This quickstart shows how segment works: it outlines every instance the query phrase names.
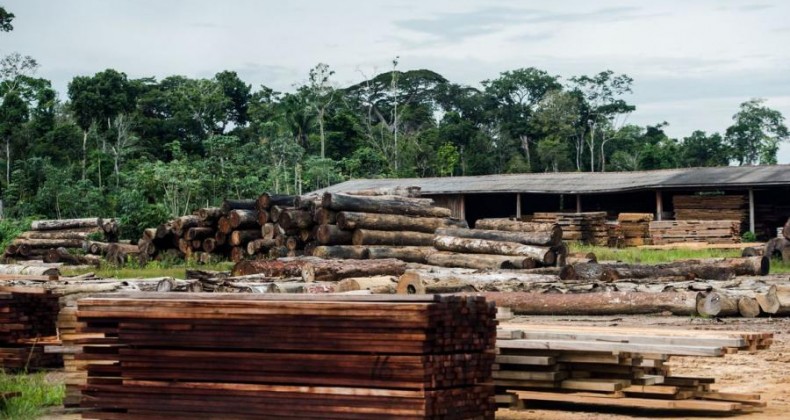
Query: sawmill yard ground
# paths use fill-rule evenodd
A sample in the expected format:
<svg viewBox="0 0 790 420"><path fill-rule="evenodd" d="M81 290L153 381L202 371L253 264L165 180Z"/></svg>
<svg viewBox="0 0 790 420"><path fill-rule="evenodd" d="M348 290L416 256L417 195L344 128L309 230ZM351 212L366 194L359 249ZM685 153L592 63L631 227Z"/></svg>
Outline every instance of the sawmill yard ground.
<svg viewBox="0 0 790 420"><path fill-rule="evenodd" d="M790 318L725 318L720 320L699 318L698 317L656 316L619 316L613 317L519 316L499 324L505 327L509 324L523 324L527 323L583 326L644 327L669 329L751 331L768 331L774 333L774 342L770 348L751 354L744 352L717 357L672 357L670 365L674 375L712 377L716 379L715 388L723 392L759 393L768 404L764 411L730 417L740 419L790 419ZM636 412L632 410L604 411L599 407L585 409L578 406L551 406L534 404L526 406L524 410L499 409L496 419L511 420L556 419L560 420L595 419L674 418L712 418L688 413L654 412L650 411Z"/></svg>

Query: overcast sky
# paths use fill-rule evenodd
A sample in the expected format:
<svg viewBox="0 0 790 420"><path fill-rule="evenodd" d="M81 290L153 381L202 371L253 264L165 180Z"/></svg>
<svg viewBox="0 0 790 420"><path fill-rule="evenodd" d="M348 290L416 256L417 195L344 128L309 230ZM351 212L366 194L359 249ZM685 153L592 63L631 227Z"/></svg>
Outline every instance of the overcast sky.
<svg viewBox="0 0 790 420"><path fill-rule="evenodd" d="M754 97L766 98L768 104L790 118L790 2L777 0L729 0L597 1L343 0L323 1L185 0L0 0L0 4L16 15L14 32L0 34L0 55L15 51L35 57L41 65L39 75L52 81L64 100L67 82L76 75L90 75L110 67L134 77L180 75L207 78L224 69L234 70L254 88L262 84L281 91L291 90L293 84L306 80L309 68L322 61L336 70L336 84L344 85L390 68L393 57L400 56L399 70L429 68L454 82L474 85L510 69L534 66L566 78L608 69L634 77L634 92L628 99L638 107L627 121L643 125L667 121L669 135L682 138L696 129L724 132L740 103ZM790 163L790 145L782 145L779 163Z"/></svg>

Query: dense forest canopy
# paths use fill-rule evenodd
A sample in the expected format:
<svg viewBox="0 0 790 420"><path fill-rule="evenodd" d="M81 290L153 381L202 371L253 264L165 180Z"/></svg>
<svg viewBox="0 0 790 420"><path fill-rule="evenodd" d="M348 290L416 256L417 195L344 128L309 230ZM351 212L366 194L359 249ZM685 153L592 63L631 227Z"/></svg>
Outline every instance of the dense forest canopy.
<svg viewBox="0 0 790 420"><path fill-rule="evenodd" d="M175 75L164 78L130 78L120 69L108 69L92 75L77 75L71 80L62 102L49 81L36 76L39 65L34 58L14 52L0 51L0 141L3 173L0 182L5 216L73 217L91 215L122 217L129 237L168 218L190 212L193 207L216 204L226 197L253 197L264 191L297 194L356 177L420 177L556 171L626 171L683 167L776 163L778 145L789 137L783 116L759 99L746 100L734 113L732 125L722 134L696 131L681 139L667 137L664 122L644 127L628 124L627 117L638 106L629 101L634 79L610 70L564 79L533 66L505 71L475 87L458 84L429 69L401 70L395 58L389 71L369 76L352 86L339 86L329 65L320 62L306 74L306 81L288 93L248 84L232 71L220 71L208 80ZM13 30L13 15L0 7L0 32Z"/></svg>

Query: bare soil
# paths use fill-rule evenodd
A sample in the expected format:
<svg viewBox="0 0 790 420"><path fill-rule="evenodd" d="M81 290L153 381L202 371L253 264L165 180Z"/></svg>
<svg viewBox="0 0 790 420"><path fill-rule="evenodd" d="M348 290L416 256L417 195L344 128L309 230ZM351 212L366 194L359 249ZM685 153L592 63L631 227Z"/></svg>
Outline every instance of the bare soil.
<svg viewBox="0 0 790 420"><path fill-rule="evenodd" d="M763 411L734 416L740 419L790 419L790 318L758 318L754 319L736 318L722 320L665 316L579 317L527 316L500 323L505 326L509 323L528 323L601 326L653 327L670 329L760 331L774 332L774 344L769 348L752 354L741 352L720 357L674 357L669 361L674 375L714 377L717 381L712 388L725 392L760 393L768 405ZM692 413L621 410L602 411L600 407L588 408L579 406L537 404L528 406L523 410L500 409L496 416L498 420L567 419L618 419L665 418L697 419L711 418Z"/></svg>

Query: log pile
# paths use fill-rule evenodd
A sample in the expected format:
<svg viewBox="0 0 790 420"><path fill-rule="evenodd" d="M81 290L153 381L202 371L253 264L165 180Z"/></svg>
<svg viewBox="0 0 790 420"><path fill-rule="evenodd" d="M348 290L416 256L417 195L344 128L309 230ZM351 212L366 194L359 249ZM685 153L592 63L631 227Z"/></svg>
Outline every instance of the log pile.
<svg viewBox="0 0 790 420"><path fill-rule="evenodd" d="M566 241L574 241L586 244L605 246L608 241L608 233L606 223L606 212L559 213L540 212L533 215L532 221L540 223L556 223L562 228L562 239Z"/></svg>
<svg viewBox="0 0 790 420"><path fill-rule="evenodd" d="M0 286L0 369L20 370L27 369L35 369L60 366L62 361L58 356L44 353L44 344L50 341L50 337L55 336L56 332L56 320L59 307L58 300L58 295L33 289L8 287Z"/></svg>
<svg viewBox="0 0 790 420"><path fill-rule="evenodd" d="M740 226L748 223L748 198L742 195L675 195L673 198L673 206L676 220L737 220Z"/></svg>
<svg viewBox="0 0 790 420"><path fill-rule="evenodd" d="M620 213L617 218L623 237L623 245L627 247L647 245L652 245L650 233L650 224L653 220L653 214L647 213Z"/></svg>
<svg viewBox="0 0 790 420"><path fill-rule="evenodd" d="M659 245L688 242L705 242L713 244L740 243L740 228L741 222L737 220L675 220L673 221L654 221L649 224L650 235L654 245Z"/></svg>
<svg viewBox="0 0 790 420"><path fill-rule="evenodd" d="M86 241L102 245L105 252L107 246L118 241L119 227L116 219L94 218L76 219L38 220L32 222L30 231L23 232L7 247L4 253L5 259L18 261L38 259L48 263L54 263L61 262L73 265L98 265L100 261L85 245Z"/></svg>
<svg viewBox="0 0 790 420"><path fill-rule="evenodd" d="M758 410L765 405L758 393L718 393L713 387L716 378L685 376L671 370L667 363L672 356L720 357L741 350L755 351L768 348L772 341L773 333L666 330L642 328L609 328L543 325L519 325L498 331L498 351L494 373L498 404L520 409L536 401L566 404L581 404L592 406L666 410L693 411L709 415L733 414Z"/></svg>
<svg viewBox="0 0 790 420"><path fill-rule="evenodd" d="M104 332L105 338L84 339L83 360L87 361L87 382L83 389L81 405L90 418L160 417L164 418L231 417L316 418L392 418L493 419L495 409L491 376L496 334L495 308L480 298L438 297L348 296L318 297L221 294L203 295L156 294L148 295L108 295L80 300L77 315L81 332Z"/></svg>

